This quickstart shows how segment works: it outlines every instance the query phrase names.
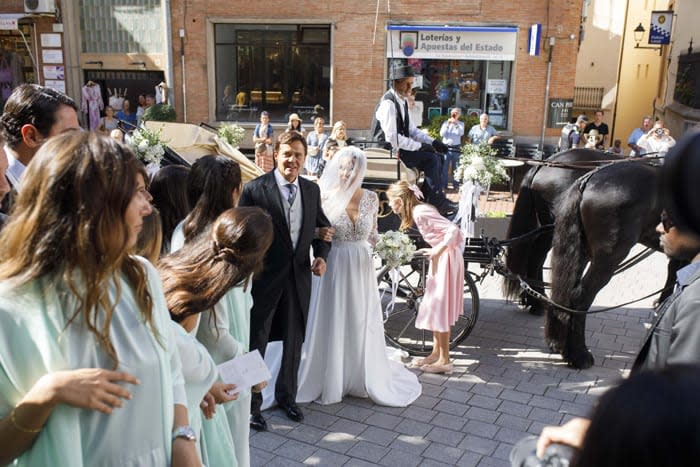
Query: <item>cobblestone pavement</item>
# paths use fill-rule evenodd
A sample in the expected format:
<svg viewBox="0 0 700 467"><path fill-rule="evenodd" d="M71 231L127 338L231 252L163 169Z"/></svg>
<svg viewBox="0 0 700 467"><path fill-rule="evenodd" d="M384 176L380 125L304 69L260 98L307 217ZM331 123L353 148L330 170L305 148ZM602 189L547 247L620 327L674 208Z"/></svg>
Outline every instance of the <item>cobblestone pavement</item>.
<svg viewBox="0 0 700 467"><path fill-rule="evenodd" d="M528 315L502 298L499 279L489 277L479 287L481 302L479 319L472 333L454 353L455 371L451 376L420 374L424 394L408 408L391 408L374 405L370 400L349 398L338 404L326 406L313 403L302 406L306 419L302 424L290 422L277 408L264 412L271 430L267 432L251 434L251 457L253 466L333 465L354 466L381 465L406 467L448 465L471 466L509 466L508 455L513 444L525 435L538 434L545 425L562 423L574 416L586 415L598 396L626 374L645 331L644 322L649 318L652 298L626 308L589 316L587 323L587 342L597 361L592 369L580 371L567 368L557 355L550 354L543 343L543 318ZM664 255L655 254L642 263L614 278L598 296L593 308L617 304L646 295L662 286L666 269Z"/></svg>

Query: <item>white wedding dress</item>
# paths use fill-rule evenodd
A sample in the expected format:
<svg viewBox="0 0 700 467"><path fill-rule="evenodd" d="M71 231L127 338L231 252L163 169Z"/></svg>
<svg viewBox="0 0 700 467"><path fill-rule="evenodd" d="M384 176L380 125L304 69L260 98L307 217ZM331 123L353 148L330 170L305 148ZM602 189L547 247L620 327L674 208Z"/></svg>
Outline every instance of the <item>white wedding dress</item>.
<svg viewBox="0 0 700 467"><path fill-rule="evenodd" d="M327 262L327 271L322 277L313 276L310 307L299 373L297 401L303 403L315 401L322 404L333 404L341 401L344 396L370 397L376 404L401 407L409 405L420 396L422 388L416 376L401 364L387 358L380 300L371 253L370 236L376 235L376 215L378 211L378 199L374 192L363 190L359 208L359 216L354 225L345 211L336 219L328 219L336 230ZM279 365L281 347L268 346L265 360L274 372ZM274 387L264 391L265 407L273 403Z"/></svg>

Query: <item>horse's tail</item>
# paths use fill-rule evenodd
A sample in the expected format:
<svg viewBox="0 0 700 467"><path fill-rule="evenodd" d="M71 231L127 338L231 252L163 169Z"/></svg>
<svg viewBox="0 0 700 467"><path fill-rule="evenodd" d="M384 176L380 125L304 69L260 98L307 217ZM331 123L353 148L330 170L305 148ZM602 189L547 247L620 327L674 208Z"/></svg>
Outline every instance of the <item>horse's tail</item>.
<svg viewBox="0 0 700 467"><path fill-rule="evenodd" d="M563 196L560 206L555 216L556 220L555 224L551 256L552 280L551 297L554 302L568 307L580 292L580 280L588 260L586 252L585 237L580 212L580 208L583 192L578 183L574 183Z"/></svg>
<svg viewBox="0 0 700 467"><path fill-rule="evenodd" d="M514 238L534 230L538 227L538 220L535 205L535 198L536 194L532 188L532 182L537 171L538 167L534 167L527 172L523 179L507 232L507 239ZM506 265L508 270L523 277L527 276L531 240L509 246L506 253ZM517 299L521 290L519 282L513 279L504 279L503 291L506 298Z"/></svg>

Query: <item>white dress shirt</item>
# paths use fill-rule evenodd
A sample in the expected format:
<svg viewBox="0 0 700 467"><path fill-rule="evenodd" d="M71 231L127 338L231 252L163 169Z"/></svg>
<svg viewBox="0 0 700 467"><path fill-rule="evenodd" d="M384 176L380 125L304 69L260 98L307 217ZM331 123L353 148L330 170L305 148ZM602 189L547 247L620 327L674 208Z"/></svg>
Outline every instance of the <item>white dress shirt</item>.
<svg viewBox="0 0 700 467"><path fill-rule="evenodd" d="M420 149L422 143L431 144L433 139L415 126L408 115L404 113L408 102L393 89L391 91L398 102L402 117L404 121L409 120L409 138L399 134L397 128L396 110L394 102L388 99L382 100L375 114L385 135L385 140L392 144L393 148L403 149L409 151L416 151Z"/></svg>

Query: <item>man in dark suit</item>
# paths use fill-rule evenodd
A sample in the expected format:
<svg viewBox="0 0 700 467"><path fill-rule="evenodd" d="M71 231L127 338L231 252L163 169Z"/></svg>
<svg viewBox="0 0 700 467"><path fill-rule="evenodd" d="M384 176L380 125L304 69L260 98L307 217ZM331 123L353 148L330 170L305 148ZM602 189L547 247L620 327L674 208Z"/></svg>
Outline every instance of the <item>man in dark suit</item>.
<svg viewBox="0 0 700 467"><path fill-rule="evenodd" d="M267 210L273 220L275 236L272 245L265 256L263 272L256 277L252 287L253 305L251 313L250 350L257 349L264 355L268 341L281 340L283 344L282 362L275 388L275 398L278 405L292 421L303 421L303 414L295 403L297 391L297 377L309 306L311 285L311 273L321 276L327 270L325 261L331 246L332 228L321 207L320 192L317 185L299 176L305 161L307 149L305 138L298 132L284 132L277 140L275 151L276 168L245 185L238 206L257 206ZM267 429L266 423L260 412L263 396L259 393L252 394L250 427L260 431ZM310 261L309 252L313 248L314 261Z"/></svg>

